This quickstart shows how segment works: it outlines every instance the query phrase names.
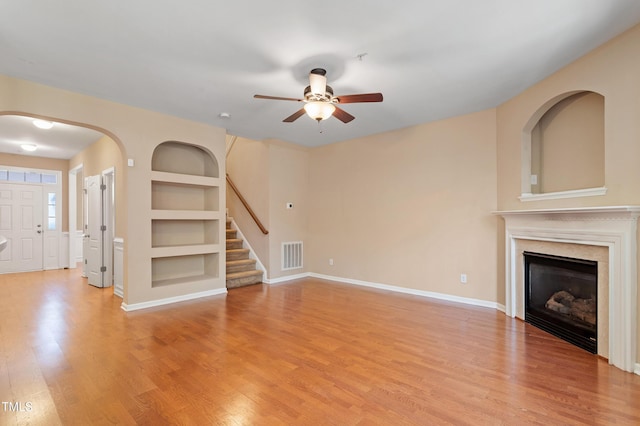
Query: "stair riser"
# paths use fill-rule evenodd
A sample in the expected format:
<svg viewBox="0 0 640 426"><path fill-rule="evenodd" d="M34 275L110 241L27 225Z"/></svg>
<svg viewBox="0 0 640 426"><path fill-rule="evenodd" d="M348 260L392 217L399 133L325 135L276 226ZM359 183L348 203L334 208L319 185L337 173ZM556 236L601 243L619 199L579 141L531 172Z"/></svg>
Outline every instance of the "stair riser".
<svg viewBox="0 0 640 426"><path fill-rule="evenodd" d="M234 249L239 249L243 248L243 242L241 241L228 241L227 240L226 245L227 250Z"/></svg>
<svg viewBox="0 0 640 426"><path fill-rule="evenodd" d="M233 279L228 279L226 282L226 288L236 288L263 282L261 276L254 276L250 277Z"/></svg>
<svg viewBox="0 0 640 426"><path fill-rule="evenodd" d="M226 268L227 278L226 283L226 287L230 289L261 283L263 275L262 271L256 270L256 261L249 258L249 250L243 248L243 241L237 237L237 230L231 229L231 222L229 219L226 224L227 229L226 234L226 249L227 247L226 258L227 262L242 261L237 264L227 263ZM231 274L240 274L248 276L233 277L229 277Z"/></svg>
<svg viewBox="0 0 640 426"><path fill-rule="evenodd" d="M237 272L249 271L256 270L255 263L248 263L250 264L238 265L227 265L226 270L227 274Z"/></svg>
<svg viewBox="0 0 640 426"><path fill-rule="evenodd" d="M248 259L249 255L248 251L244 252L245 251L236 253L227 252L226 256L226 260L228 261L235 260Z"/></svg>

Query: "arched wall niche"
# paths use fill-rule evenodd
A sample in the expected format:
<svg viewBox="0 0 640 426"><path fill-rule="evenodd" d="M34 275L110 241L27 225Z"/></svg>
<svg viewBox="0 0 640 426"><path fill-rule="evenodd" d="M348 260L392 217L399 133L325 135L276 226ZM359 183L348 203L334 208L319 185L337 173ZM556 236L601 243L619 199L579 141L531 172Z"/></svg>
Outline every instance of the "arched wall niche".
<svg viewBox="0 0 640 426"><path fill-rule="evenodd" d="M531 117L523 129L522 152L522 201L550 198L565 198L605 194L604 150L604 97L600 94L590 91L571 91L553 98L541 106Z"/></svg>
<svg viewBox="0 0 640 426"><path fill-rule="evenodd" d="M204 147L182 142L172 141L168 141L160 144L155 148L152 158L152 170L189 175L212 177L219 178L219 168L216 156Z"/></svg>

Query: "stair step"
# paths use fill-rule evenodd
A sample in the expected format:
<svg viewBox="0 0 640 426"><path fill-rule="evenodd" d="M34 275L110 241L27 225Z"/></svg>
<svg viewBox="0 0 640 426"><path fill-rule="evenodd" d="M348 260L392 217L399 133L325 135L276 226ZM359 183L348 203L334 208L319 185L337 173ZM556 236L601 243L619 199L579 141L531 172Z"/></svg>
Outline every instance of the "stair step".
<svg viewBox="0 0 640 426"><path fill-rule="evenodd" d="M236 288L254 284L262 283L263 272L258 270L254 270L252 271L248 271L238 272L227 274L226 279L226 288Z"/></svg>
<svg viewBox="0 0 640 426"><path fill-rule="evenodd" d="M242 249L243 247L243 240L241 239L227 239L226 242L226 246L227 250L234 249Z"/></svg>
<svg viewBox="0 0 640 426"><path fill-rule="evenodd" d="M231 229L231 227L232 219L227 218L226 221L226 229Z"/></svg>
<svg viewBox="0 0 640 426"><path fill-rule="evenodd" d="M249 255L249 249L231 249L226 251L226 260L229 261L244 259L248 259Z"/></svg>
<svg viewBox="0 0 640 426"><path fill-rule="evenodd" d="M226 264L226 270L227 274L238 272L242 272L247 271L256 270L256 263L257 263L255 259L243 259L239 260L229 261Z"/></svg>
<svg viewBox="0 0 640 426"><path fill-rule="evenodd" d="M232 238L236 238L237 232L237 230L233 229L226 229L226 238L228 239Z"/></svg>

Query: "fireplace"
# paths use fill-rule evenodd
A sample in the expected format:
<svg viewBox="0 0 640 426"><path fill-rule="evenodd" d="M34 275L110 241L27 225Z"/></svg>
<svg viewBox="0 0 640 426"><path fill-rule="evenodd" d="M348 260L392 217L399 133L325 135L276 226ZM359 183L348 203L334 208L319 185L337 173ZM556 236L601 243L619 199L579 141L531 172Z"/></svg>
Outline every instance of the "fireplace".
<svg viewBox="0 0 640 426"><path fill-rule="evenodd" d="M496 212L505 219L505 314L525 320L525 280L523 252L543 253L577 259L587 259L597 261L597 354L624 371L640 371L640 364L636 358L638 340L637 303L637 237L640 206L605 206L601 207L502 211Z"/></svg>
<svg viewBox="0 0 640 426"><path fill-rule="evenodd" d="M592 353L597 353L597 280L598 274L597 262L593 261L524 251L525 269L524 279L525 289L525 321L533 325Z"/></svg>

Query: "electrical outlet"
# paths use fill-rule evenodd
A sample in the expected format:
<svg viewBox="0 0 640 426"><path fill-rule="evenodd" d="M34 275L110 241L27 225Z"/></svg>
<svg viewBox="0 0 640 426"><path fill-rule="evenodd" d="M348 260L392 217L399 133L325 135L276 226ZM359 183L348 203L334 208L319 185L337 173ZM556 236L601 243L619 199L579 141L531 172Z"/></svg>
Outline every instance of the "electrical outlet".
<svg viewBox="0 0 640 426"><path fill-rule="evenodd" d="M330 258L329 261L329 265L332 266L334 265L334 261L333 258Z"/></svg>
<svg viewBox="0 0 640 426"><path fill-rule="evenodd" d="M465 274L461 274L460 277L460 282L464 284L468 283L467 282L467 275Z"/></svg>

